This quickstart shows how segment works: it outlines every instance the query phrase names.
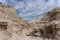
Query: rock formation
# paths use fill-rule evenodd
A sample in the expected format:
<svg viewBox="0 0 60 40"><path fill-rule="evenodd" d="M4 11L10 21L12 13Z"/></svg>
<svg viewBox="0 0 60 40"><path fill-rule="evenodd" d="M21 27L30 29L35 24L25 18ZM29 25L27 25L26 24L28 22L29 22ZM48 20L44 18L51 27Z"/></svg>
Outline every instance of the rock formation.
<svg viewBox="0 0 60 40"><path fill-rule="evenodd" d="M0 3L0 40L43 40L43 39L46 39L47 40L47 39L52 39L53 40L53 39L59 40L60 38L59 38L60 36L58 37L58 35L60 35L60 31L59 31L60 30L60 8L56 8L48 12L41 19L37 18L31 22L29 23L23 20L22 18L18 17L18 15L16 14L15 9L12 6L9 6L9 5L5 5L6 4ZM54 36L53 33L54 33ZM57 35L57 34L59 34ZM53 36L52 35L53 35ZM57 36L56 35L57 35ZM55 38L56 37L56 38Z"/></svg>
<svg viewBox="0 0 60 40"><path fill-rule="evenodd" d="M45 14L40 20L40 21L38 20L38 22L37 22L38 24L35 24L36 22L32 22L33 23L33 25L37 25L36 28L39 28L31 32L29 35L31 35L32 36L33 35L34 37L40 37L41 38L42 37L42 38L47 40L47 39L52 39L53 40L55 39L55 40L59 40L60 39L60 36L59 35L60 35L60 8L56 8L46 13ZM39 27L38 24L40 25ZM35 20L35 21L37 21ZM39 34L38 33L39 33ZM52 37L52 38L51 38ZM47 38L47 39L46 38Z"/></svg>
<svg viewBox="0 0 60 40"><path fill-rule="evenodd" d="M25 21L23 19L19 18L15 11L15 9L11 6L6 5L2 3L0 3L0 40L21 40L19 39L18 39L20 35L24 35L26 33L31 29L28 28L32 25L30 25Z"/></svg>

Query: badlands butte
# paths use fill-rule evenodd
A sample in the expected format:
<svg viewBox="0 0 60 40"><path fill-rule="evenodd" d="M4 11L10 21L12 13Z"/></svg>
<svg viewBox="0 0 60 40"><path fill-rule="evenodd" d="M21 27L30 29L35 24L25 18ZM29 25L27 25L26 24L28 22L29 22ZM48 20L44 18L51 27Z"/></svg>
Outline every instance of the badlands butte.
<svg viewBox="0 0 60 40"><path fill-rule="evenodd" d="M33 21L29 22L24 21L22 18L18 17L18 16L15 11L15 10L12 6L6 5L2 3L0 3L0 40L60 40L60 8L55 8L48 12L44 14L45 15L41 18L35 18Z"/></svg>

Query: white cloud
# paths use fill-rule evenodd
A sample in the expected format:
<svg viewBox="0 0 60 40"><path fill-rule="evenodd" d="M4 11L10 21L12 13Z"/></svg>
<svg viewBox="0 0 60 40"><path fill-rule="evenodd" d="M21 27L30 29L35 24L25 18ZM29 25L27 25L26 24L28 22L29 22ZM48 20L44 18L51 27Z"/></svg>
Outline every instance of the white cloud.
<svg viewBox="0 0 60 40"><path fill-rule="evenodd" d="M15 9L23 8L25 6L23 2L18 3L15 7Z"/></svg>
<svg viewBox="0 0 60 40"><path fill-rule="evenodd" d="M38 15L40 15L56 7L60 7L60 0L48 0L47 2L44 0L23 0L22 2L18 2L18 4L16 1L12 0L9 1L13 2L10 4L15 3L15 6L14 6L16 9L17 11L18 9L23 12L20 12L19 16L20 16L26 20L31 20L34 19L30 17L33 16L34 16L34 17ZM4 2L1 0L0 0L0 1ZM6 0L4 0L4 1L5 1ZM7 1L8 1L9 0L7 0Z"/></svg>
<svg viewBox="0 0 60 40"><path fill-rule="evenodd" d="M0 0L0 2L6 3L6 0Z"/></svg>
<svg viewBox="0 0 60 40"><path fill-rule="evenodd" d="M26 3L26 4L25 3L24 6L19 6L19 5L15 8L19 9L17 8L20 7L20 8L25 6L25 5L27 6L25 8L23 11L22 9L23 13L20 13L20 17L21 16L21 14L24 19L29 19L26 17L36 16L42 14L47 8L48 4L50 5L52 4L49 4L50 0L47 5L47 3L44 2L44 0L36 0L32 2L32 0L27 0ZM51 3L53 3L52 1ZM30 20L31 20L31 19L30 18Z"/></svg>

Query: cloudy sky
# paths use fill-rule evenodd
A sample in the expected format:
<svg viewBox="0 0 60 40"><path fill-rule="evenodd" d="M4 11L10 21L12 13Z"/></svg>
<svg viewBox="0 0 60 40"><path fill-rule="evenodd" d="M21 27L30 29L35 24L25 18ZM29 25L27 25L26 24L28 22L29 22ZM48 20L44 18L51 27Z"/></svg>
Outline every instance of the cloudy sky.
<svg viewBox="0 0 60 40"><path fill-rule="evenodd" d="M38 16L38 17L42 17L44 14L45 13L49 11L50 10L51 10L56 7L60 7L60 0L0 0L0 2L7 3L5 4L11 5L15 8L18 15L22 18L27 21L33 20L34 18Z"/></svg>

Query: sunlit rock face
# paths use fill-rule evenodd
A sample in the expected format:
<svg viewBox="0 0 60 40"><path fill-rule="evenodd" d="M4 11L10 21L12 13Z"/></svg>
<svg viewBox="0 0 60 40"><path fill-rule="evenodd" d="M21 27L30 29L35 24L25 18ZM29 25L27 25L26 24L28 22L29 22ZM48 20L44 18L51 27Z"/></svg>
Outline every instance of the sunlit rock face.
<svg viewBox="0 0 60 40"><path fill-rule="evenodd" d="M40 37L41 38L42 37L44 39L44 35L45 35L45 39L47 40L47 39L52 39L52 40L55 39L56 40L56 39L59 40L60 36L57 35L60 35L60 31L59 31L60 30L60 16L59 15L60 15L60 8L55 8L53 10L49 11L49 12L45 13L45 15L40 20L36 18L34 21L31 21L31 23L30 24L33 24L36 30L34 30L32 32L30 32L30 34L29 34L31 36L31 35L35 37ZM50 29L50 27L52 27L54 31L52 32L52 30ZM56 34L53 35L54 36L54 38L51 36L55 32ZM38 32L39 32L39 34L42 34L42 36L41 35L38 35ZM51 30L50 33L49 30ZM41 30L39 31L39 30ZM46 38L48 38L46 39ZM38 21L37 20L38 20ZM49 28L49 29L48 29ZM56 29L55 28L56 28ZM57 30L57 31L56 30ZM48 31L48 32L47 31ZM52 33L51 33L52 32ZM52 37L52 38L51 38Z"/></svg>
<svg viewBox="0 0 60 40"><path fill-rule="evenodd" d="M56 8L52 10L47 13L44 17L46 17L47 20L51 22L52 21L56 20L60 20L60 15L59 17L60 13L60 8Z"/></svg>
<svg viewBox="0 0 60 40"><path fill-rule="evenodd" d="M53 9L53 10L45 14L44 17L40 19L39 18L37 18L33 21L29 23L27 23L26 21L23 20L24 20L18 17L17 14L15 13L15 9L12 6L10 6L0 3L0 40L43 40L43 37L40 37L41 32L39 31L39 28L43 29L44 32L45 32L45 29L44 28L45 26L50 26L50 25L53 25L53 26L56 24L57 26L55 27L60 28L60 11L59 10L60 10L60 8L55 8L55 9ZM32 36L28 36L30 32L33 32L35 34L38 35L39 37L36 37L32 35ZM39 31L38 33L35 33L33 31L37 30L36 31ZM57 33L59 34L60 32L58 31ZM47 40L46 36L45 38ZM53 24L54 24L54 25ZM44 34L44 33L43 33ZM49 34L48 34L49 35ZM44 35L43 36L44 36ZM46 35L47 36L47 35ZM49 37L49 36L48 36ZM58 39L59 39L59 38Z"/></svg>
<svg viewBox="0 0 60 40"><path fill-rule="evenodd" d="M27 23L27 22L20 18L18 16L15 12L15 10L12 6L6 5L2 3L0 3L0 40L20 40L20 36L24 35L29 31L32 29L29 29L29 26L32 26Z"/></svg>

